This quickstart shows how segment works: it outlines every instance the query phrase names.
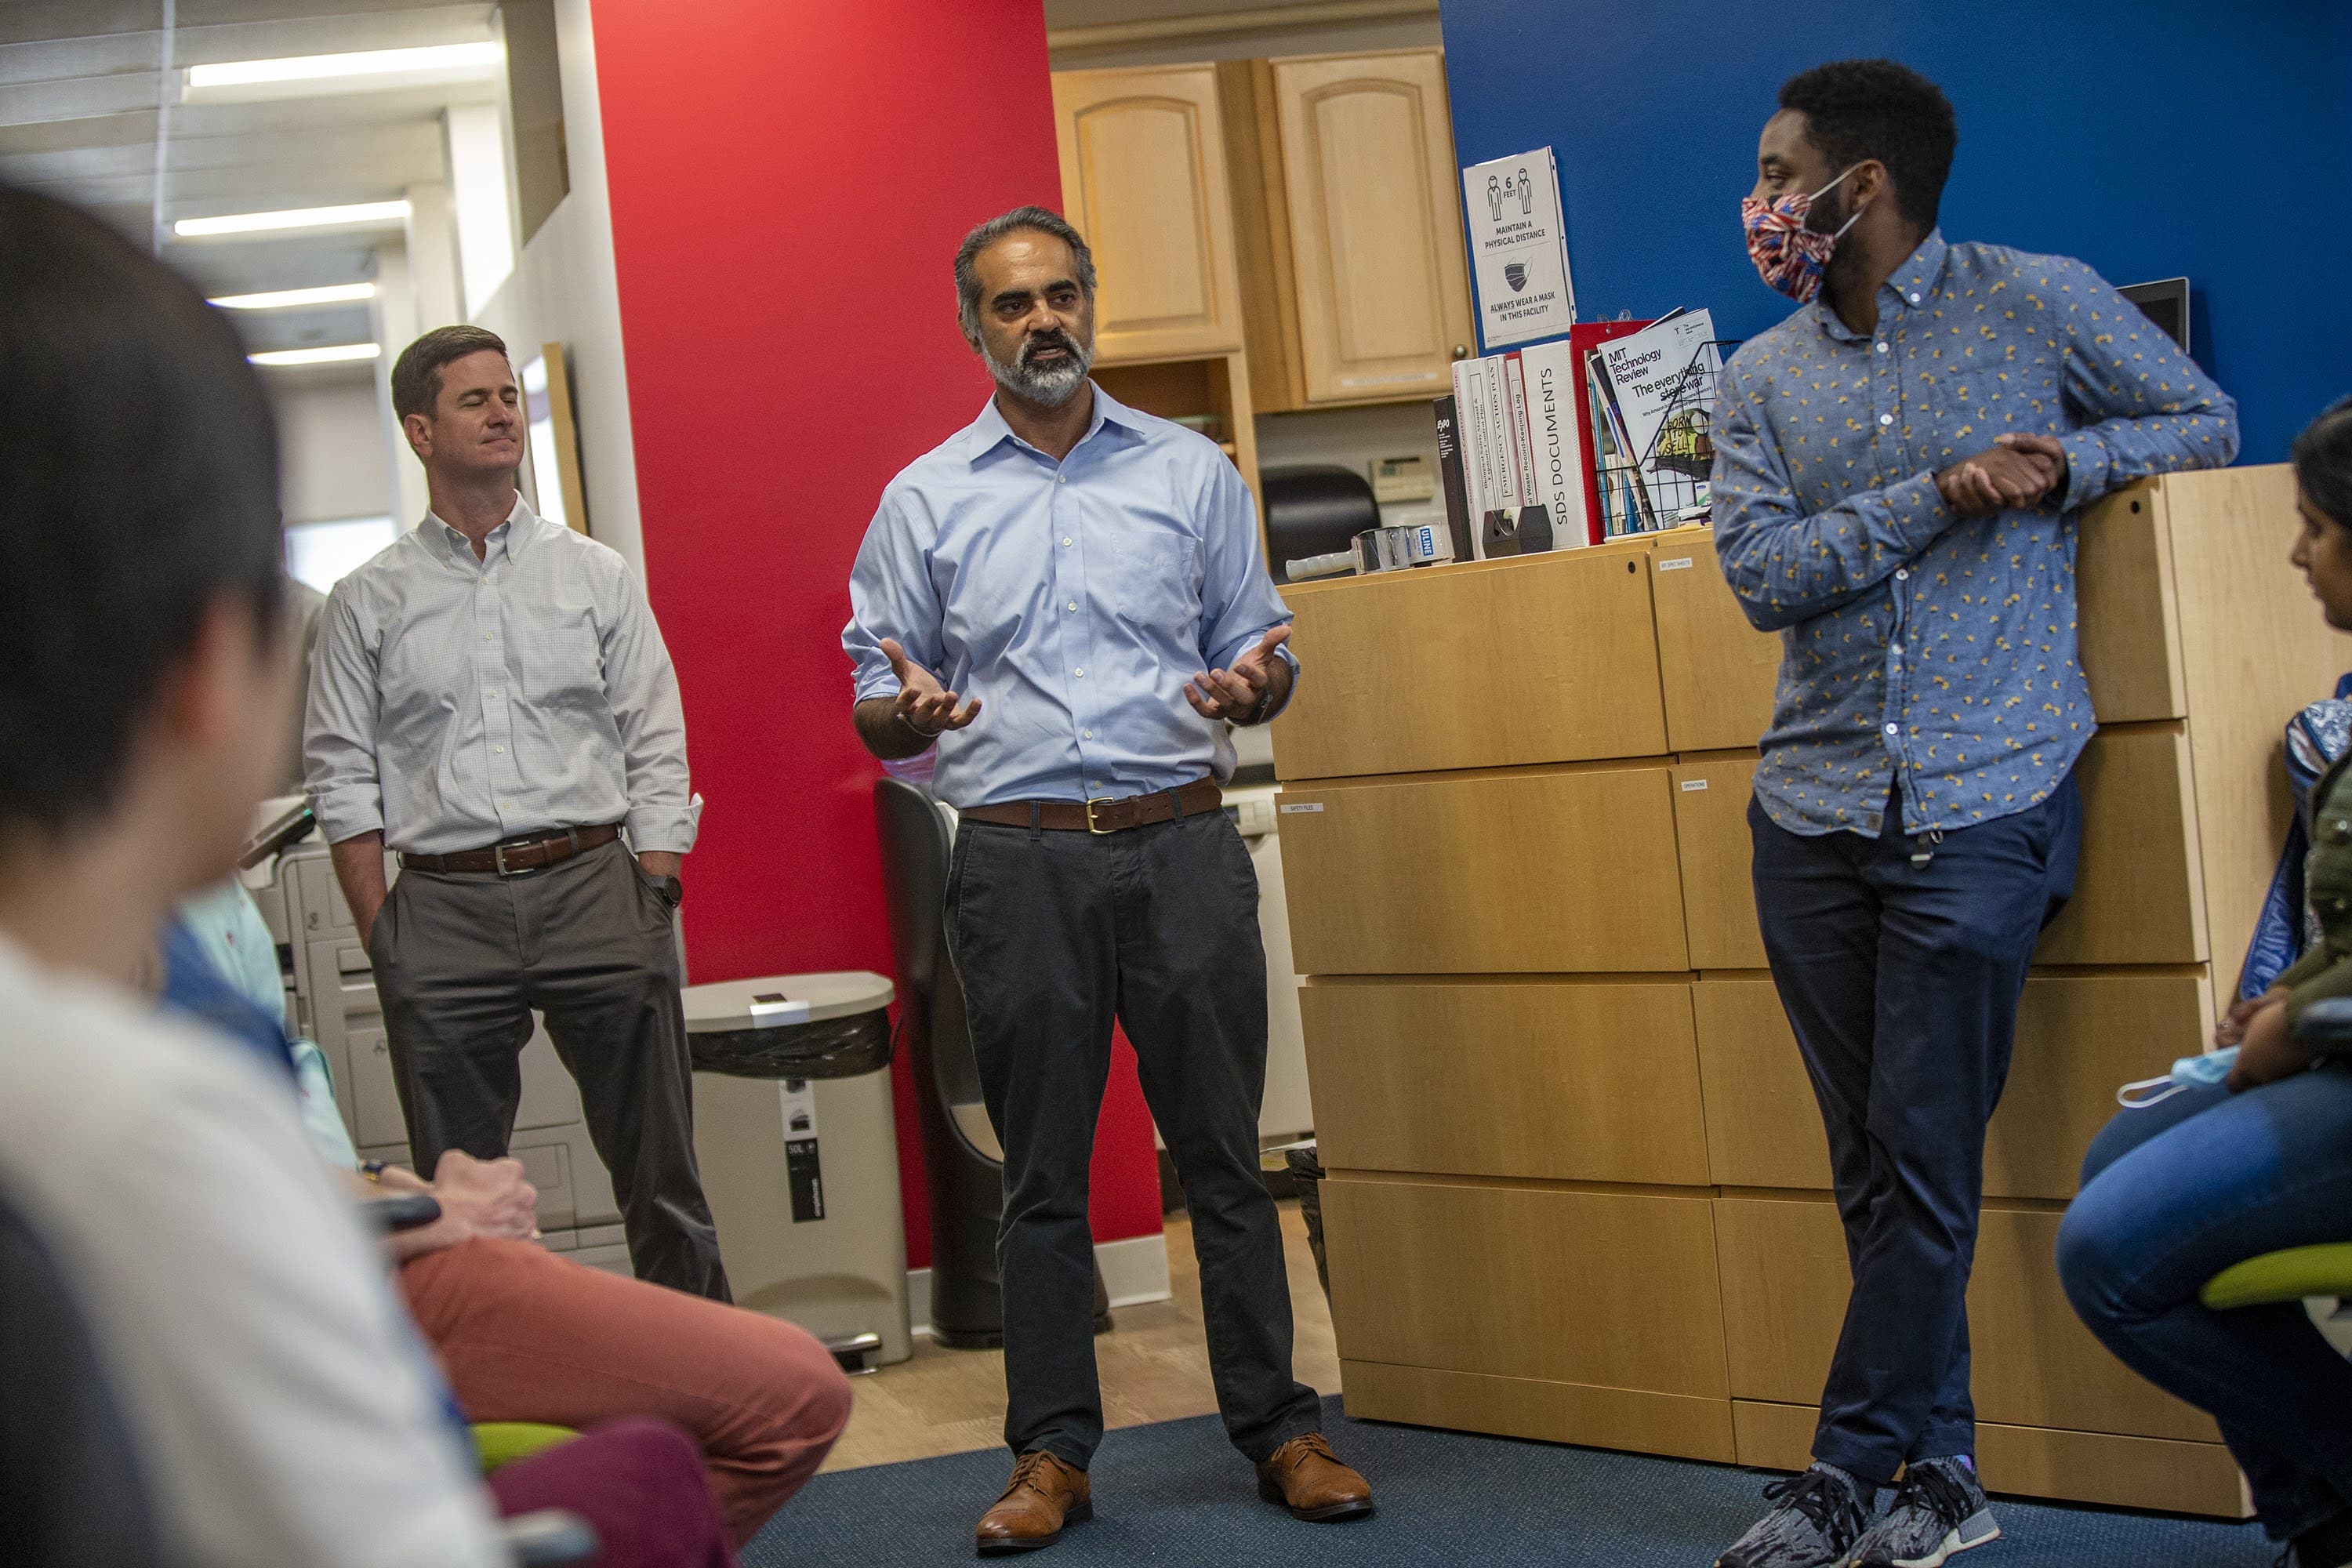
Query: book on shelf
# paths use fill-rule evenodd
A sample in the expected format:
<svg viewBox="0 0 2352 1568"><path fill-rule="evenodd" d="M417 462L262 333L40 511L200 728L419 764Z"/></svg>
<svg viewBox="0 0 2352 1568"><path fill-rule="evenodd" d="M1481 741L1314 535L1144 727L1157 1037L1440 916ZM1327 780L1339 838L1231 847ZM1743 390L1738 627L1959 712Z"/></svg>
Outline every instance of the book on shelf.
<svg viewBox="0 0 2352 1568"><path fill-rule="evenodd" d="M1637 332L1605 344L1598 355L1617 421L1615 430L1623 461L1639 468L1644 511L1669 518L1703 498L1704 478L1661 448L1661 436L1672 420L1687 426L1695 417L1702 430L1711 407L1719 360L1710 312L1701 310L1673 312Z"/></svg>
<svg viewBox="0 0 2352 1568"><path fill-rule="evenodd" d="M1528 494L1548 511L1554 549L1575 548L1598 541L1598 532L1589 527L1588 475L1578 412L1576 349L1571 340L1562 339L1522 349L1518 355L1526 394L1525 428L1529 458Z"/></svg>
<svg viewBox="0 0 2352 1568"><path fill-rule="evenodd" d="M1604 538L1654 531L1654 520L1646 486L1640 481L1637 453L1630 446L1621 407L1606 369L1604 355L1597 351L1586 355L1585 365L1595 445L1595 474Z"/></svg>
<svg viewBox="0 0 2352 1568"><path fill-rule="evenodd" d="M1475 560L1475 519L1470 508L1456 398L1450 395L1433 400L1441 490L1455 561Z"/></svg>

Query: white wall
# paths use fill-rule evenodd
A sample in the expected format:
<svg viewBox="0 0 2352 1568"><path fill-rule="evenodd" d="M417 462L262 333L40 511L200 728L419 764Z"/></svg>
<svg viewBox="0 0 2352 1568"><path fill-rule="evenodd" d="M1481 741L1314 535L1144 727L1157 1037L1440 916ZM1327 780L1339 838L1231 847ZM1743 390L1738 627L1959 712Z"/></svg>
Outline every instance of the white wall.
<svg viewBox="0 0 2352 1568"><path fill-rule="evenodd" d="M264 371L278 422L281 454L281 505L287 525L394 514L394 492L375 383L376 367L360 371L325 367L287 367Z"/></svg>
<svg viewBox="0 0 2352 1568"><path fill-rule="evenodd" d="M557 0L556 22L562 85L570 191L520 252L513 273L472 319L506 339L518 367L537 356L541 343L561 341L569 350L591 535L620 552L642 575L645 564L596 77L588 0Z"/></svg>

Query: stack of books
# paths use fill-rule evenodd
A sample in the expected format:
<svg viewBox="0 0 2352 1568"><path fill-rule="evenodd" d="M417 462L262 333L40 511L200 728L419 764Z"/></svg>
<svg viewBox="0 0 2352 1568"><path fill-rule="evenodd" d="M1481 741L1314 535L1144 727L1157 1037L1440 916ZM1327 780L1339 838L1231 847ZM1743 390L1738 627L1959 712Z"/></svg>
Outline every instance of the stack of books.
<svg viewBox="0 0 2352 1568"><path fill-rule="evenodd" d="M1705 500L1705 429L1717 365L1711 318L1705 310L1674 312L1664 319L1579 324L1567 338L1454 363L1453 395L1435 400L1442 486L1456 560L1581 546L1622 534L1673 526Z"/></svg>

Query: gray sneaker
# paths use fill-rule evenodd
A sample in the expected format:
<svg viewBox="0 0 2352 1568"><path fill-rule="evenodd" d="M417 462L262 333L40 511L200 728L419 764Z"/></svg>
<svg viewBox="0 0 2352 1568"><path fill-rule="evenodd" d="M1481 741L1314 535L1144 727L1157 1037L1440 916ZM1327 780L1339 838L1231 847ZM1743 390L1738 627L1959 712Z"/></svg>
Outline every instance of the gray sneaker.
<svg viewBox="0 0 2352 1568"><path fill-rule="evenodd" d="M1972 1466L1959 1458L1927 1460L1907 1468L1888 1510L1855 1545L1850 1560L1855 1568L1937 1568L1957 1553L1991 1542L2001 1534Z"/></svg>
<svg viewBox="0 0 2352 1568"><path fill-rule="evenodd" d="M1817 1466L1799 1475L1769 1484L1763 1494L1778 1505L1717 1560L1716 1568L1840 1568L1868 1522L1864 1500L1843 1473Z"/></svg>

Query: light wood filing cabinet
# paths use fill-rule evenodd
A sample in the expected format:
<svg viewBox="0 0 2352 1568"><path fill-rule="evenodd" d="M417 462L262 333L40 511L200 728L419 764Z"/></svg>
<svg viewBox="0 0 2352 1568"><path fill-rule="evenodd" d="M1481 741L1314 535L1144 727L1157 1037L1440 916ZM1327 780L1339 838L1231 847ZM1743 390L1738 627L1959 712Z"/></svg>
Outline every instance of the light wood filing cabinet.
<svg viewBox="0 0 2352 1568"><path fill-rule="evenodd" d="M1572 552L1288 588L1305 680L1273 734L1284 787L1282 846L1322 1158L1334 1307L1350 1411L1360 1415L1774 1466L1802 1464L1848 1278L1817 1107L1765 965L1748 878L1748 802L1779 651L1739 616L1704 531L1684 531ZM2078 571L2084 659L2103 727L2077 770L2086 820L2075 900L2046 934L2023 997L2008 1092L1988 1136L1985 1215L1971 1302L1982 1465L1996 1489L2119 1504L2238 1513L2236 1473L2210 1421L2130 1374L2081 1329L2057 1286L2051 1246L2088 1142L2112 1113L2114 1087L2200 1048L2234 972L2288 818L2275 757L2282 725L2352 664L2352 644L2325 630L2285 556L2294 526L2291 481L2277 468L2177 476L2109 498L2083 521Z"/></svg>

